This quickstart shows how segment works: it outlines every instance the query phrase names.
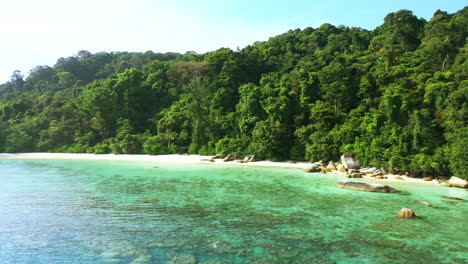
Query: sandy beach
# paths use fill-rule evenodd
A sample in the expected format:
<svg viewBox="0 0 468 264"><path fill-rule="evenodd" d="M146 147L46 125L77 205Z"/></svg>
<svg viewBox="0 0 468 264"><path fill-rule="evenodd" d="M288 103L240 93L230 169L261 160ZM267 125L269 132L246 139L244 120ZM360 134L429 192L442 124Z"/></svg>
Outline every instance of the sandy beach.
<svg viewBox="0 0 468 264"><path fill-rule="evenodd" d="M304 168L311 163L305 162L291 163L287 162L260 161L245 163L239 163L235 161L224 162L220 159L216 159L213 163L209 161L212 156L192 155L175 154L165 155L157 155L153 156L149 155L129 154L123 154L119 155L111 154L62 153L17 153L13 154L7 153L0 153L0 159L17 159L40 160L46 160L50 159L59 160L100 160L123 161L142 161L181 164L214 164L237 165L244 166L267 167L290 168L304 169Z"/></svg>
<svg viewBox="0 0 468 264"><path fill-rule="evenodd" d="M122 154L118 155L112 154L97 154L75 153L16 153L12 154L8 153L0 153L0 160L5 159L48 160L97 160L120 161L138 161L164 163L181 164L206 164L229 165L243 166L260 167L287 168L303 169L311 165L309 162L297 162L293 163L289 162L258 161L245 163L240 163L236 161L223 162L223 159L215 159L214 162L210 162L211 156L181 154L159 155L152 156L150 155L128 154ZM377 179L363 174L363 179L379 182L404 182L422 184L448 185L444 182L440 182L436 180L428 181L424 181L418 178L412 178L402 175L384 175L386 179ZM346 173L335 171L330 172L346 176Z"/></svg>

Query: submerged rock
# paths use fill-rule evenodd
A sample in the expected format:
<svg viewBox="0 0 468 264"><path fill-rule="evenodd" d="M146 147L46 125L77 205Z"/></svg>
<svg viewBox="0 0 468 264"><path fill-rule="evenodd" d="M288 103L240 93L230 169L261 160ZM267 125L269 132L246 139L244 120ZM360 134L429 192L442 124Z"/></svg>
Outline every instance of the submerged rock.
<svg viewBox="0 0 468 264"><path fill-rule="evenodd" d="M190 254L178 254L174 256L170 262L170 264L195 264L196 262L196 260L194 256Z"/></svg>
<svg viewBox="0 0 468 264"><path fill-rule="evenodd" d="M449 180L448 184L455 187L464 188L468 188L468 181L454 176L452 176Z"/></svg>
<svg viewBox="0 0 468 264"><path fill-rule="evenodd" d="M359 169L360 167L359 163L355 158L353 153L346 153L341 156L341 162L346 169Z"/></svg>
<svg viewBox="0 0 468 264"><path fill-rule="evenodd" d="M432 207L432 205L428 203L423 201L419 201L415 200L414 202L418 204L427 206Z"/></svg>
<svg viewBox="0 0 468 264"><path fill-rule="evenodd" d="M454 200L463 201L464 201L464 199L456 197L450 196L443 196L441 197Z"/></svg>
<svg viewBox="0 0 468 264"><path fill-rule="evenodd" d="M369 184L361 182L354 182L352 181L340 180L336 186L336 187L353 190L371 192L390 193L394 193L399 192L399 191L389 186L381 184Z"/></svg>
<svg viewBox="0 0 468 264"><path fill-rule="evenodd" d="M412 219L416 218L416 216L413 210L412 210L408 208L404 208L400 210L397 215L398 217L408 219Z"/></svg>

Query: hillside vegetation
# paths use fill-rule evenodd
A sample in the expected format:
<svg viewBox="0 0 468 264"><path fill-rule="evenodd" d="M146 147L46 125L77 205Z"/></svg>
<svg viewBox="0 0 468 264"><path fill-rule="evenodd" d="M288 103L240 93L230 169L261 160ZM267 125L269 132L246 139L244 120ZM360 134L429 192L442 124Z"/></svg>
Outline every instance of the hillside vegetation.
<svg viewBox="0 0 468 264"><path fill-rule="evenodd" d="M404 10L388 14L379 28L369 30L324 24L318 28L297 29L235 51L225 48L203 54L189 52L185 54L133 53L125 52L92 54L84 50L72 57L59 59L53 67L37 66L25 79L20 72L15 72L8 83L0 85L0 152L30 152L34 151L109 153L135 153L158 154L175 153L222 154L233 153L238 155L255 154L257 158L277 160L337 160L343 152L353 152L363 165L384 167L393 170L403 170L418 174L454 175L468 178L468 82L467 7L453 14L437 10L430 21L418 18L410 11Z"/></svg>

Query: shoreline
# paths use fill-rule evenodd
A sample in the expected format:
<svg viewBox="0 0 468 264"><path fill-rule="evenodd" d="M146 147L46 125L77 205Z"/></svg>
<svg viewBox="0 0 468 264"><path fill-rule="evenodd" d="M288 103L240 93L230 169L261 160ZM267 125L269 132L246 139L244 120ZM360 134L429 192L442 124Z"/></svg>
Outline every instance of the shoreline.
<svg viewBox="0 0 468 264"><path fill-rule="evenodd" d="M209 161L212 156L174 154L162 155L153 155L155 156L140 154L99 154L77 153L53 153L39 152L37 153L0 153L0 160L85 160L108 161L126 161L149 162L167 163L176 164L205 164L230 165L254 167L287 168L304 169L312 164L309 162L299 162L291 163L286 161L282 162L266 161L257 161L245 163L241 163L234 161L223 162L221 159L217 159L212 162ZM363 175L362 179L368 180L381 183L403 183L430 184L442 186L449 186L444 182L440 182L436 180L427 181L417 178L412 178L402 175L394 175L388 174L384 176L388 179L376 179L367 175ZM330 173L346 176L346 173L334 170Z"/></svg>

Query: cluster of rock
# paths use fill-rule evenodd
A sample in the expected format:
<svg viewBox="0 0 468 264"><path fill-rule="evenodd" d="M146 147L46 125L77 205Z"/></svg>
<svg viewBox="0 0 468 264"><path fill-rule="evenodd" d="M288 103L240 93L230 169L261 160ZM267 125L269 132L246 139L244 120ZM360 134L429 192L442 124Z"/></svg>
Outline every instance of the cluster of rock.
<svg viewBox="0 0 468 264"><path fill-rule="evenodd" d="M309 165L304 168L304 172L320 172L324 173L336 171L341 172L347 174L348 178L362 178L360 171L360 166L358 161L357 161L352 153L347 153L341 156L341 163L335 163L331 161L326 165L323 161L316 162Z"/></svg>
<svg viewBox="0 0 468 264"><path fill-rule="evenodd" d="M352 153L346 153L341 156L341 162L336 162L330 161L327 165L322 161L312 163L303 168L305 172L320 172L324 173L331 172L337 172L344 173L349 178L362 178L362 177L378 179L402 180L401 181L409 180L414 182L415 180L409 178L416 178L416 175L409 172L404 172L396 174L394 171L389 172L382 168L373 167L367 168L361 168L359 162ZM468 188L468 181L464 179L452 176L449 180L439 178L425 177L417 180L444 185L451 187Z"/></svg>

